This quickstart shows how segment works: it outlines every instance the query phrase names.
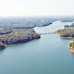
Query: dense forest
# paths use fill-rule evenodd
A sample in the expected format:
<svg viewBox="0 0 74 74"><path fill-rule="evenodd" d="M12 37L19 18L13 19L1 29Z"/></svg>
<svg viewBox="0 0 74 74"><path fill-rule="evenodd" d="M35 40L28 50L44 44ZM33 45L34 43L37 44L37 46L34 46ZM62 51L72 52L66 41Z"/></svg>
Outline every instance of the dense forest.
<svg viewBox="0 0 74 74"><path fill-rule="evenodd" d="M70 29L65 29L57 30L57 32L60 36L61 37L74 37L74 28Z"/></svg>
<svg viewBox="0 0 74 74"><path fill-rule="evenodd" d="M4 43L0 42L0 50L4 49L6 46Z"/></svg>
<svg viewBox="0 0 74 74"><path fill-rule="evenodd" d="M2 46L4 43L4 48L5 46L5 45L9 45L14 44L24 43L35 39L39 39L40 37L40 35L36 33L35 32L33 29L23 30L25 29L14 29L10 30L9 29L5 30L0 30L0 42L2 42L3 44L2 43L0 48L2 48Z"/></svg>
<svg viewBox="0 0 74 74"><path fill-rule="evenodd" d="M51 24L55 21L68 22L73 22L74 18L74 17L64 17L66 16L62 17L56 17L54 16L50 17L52 16L48 17L50 16L46 17L27 17L23 16L25 17L0 17L0 28L5 28L5 29L9 28L10 29L30 29L36 27L43 27Z"/></svg>
<svg viewBox="0 0 74 74"><path fill-rule="evenodd" d="M52 24L52 20L51 20L48 18L32 18L18 17L14 17L12 18L0 18L0 28L9 29L30 29L36 27L42 27L47 26L51 24ZM55 19L54 18L54 20L55 20Z"/></svg>
<svg viewBox="0 0 74 74"><path fill-rule="evenodd" d="M74 23L70 24L72 25L65 25L64 28L65 29L57 30L57 32L60 36L61 37L74 37Z"/></svg>
<svg viewBox="0 0 74 74"><path fill-rule="evenodd" d="M0 49L4 49L6 46L7 45L15 44L24 43L35 39L39 39L40 37L40 35L36 33L35 32L32 28L37 27L42 27L47 26L51 24L55 21L68 22L72 22L74 19L74 17L59 17L61 18L57 17L58 18L52 17L0 17ZM74 29L65 29L67 30L62 29L64 30L60 30L56 31L60 34L61 37L74 37Z"/></svg>

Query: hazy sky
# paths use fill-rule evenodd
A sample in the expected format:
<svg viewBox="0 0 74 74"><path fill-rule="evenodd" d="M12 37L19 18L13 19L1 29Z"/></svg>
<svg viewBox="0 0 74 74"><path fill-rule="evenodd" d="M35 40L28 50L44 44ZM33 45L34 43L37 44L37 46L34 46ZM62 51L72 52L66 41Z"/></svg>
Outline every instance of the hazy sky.
<svg viewBox="0 0 74 74"><path fill-rule="evenodd" d="M74 0L0 0L0 16L41 16L56 15L74 15Z"/></svg>

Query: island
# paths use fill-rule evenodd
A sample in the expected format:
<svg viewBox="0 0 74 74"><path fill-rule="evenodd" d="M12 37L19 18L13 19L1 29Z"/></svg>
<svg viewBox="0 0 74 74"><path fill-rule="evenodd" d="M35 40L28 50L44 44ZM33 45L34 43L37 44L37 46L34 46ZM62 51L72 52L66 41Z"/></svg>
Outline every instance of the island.
<svg viewBox="0 0 74 74"><path fill-rule="evenodd" d="M35 33L34 29L2 29L4 30L0 30L0 49L3 49L8 45L16 44L25 43L35 39L39 39L40 37L40 35L36 33Z"/></svg>

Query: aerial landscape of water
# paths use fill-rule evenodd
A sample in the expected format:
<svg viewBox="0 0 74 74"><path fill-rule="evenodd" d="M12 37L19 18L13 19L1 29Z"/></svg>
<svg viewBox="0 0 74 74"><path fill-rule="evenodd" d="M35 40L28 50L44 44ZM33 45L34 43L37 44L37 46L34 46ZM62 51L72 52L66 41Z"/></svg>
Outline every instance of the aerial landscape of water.
<svg viewBox="0 0 74 74"><path fill-rule="evenodd" d="M72 38L59 38L61 37L57 34L47 34L45 35L41 35L41 37L42 38L38 39L25 43L21 44L13 45L8 46L7 48L1 51L0 52L0 73L3 74L73 74L74 72L73 65L74 67L74 56L71 52L68 46L69 46L69 45L72 40ZM34 30L38 33L44 33L53 32L57 30L65 28L64 27L64 25L70 25L74 22L64 22L56 21L51 24L51 25L43 27L35 27Z"/></svg>

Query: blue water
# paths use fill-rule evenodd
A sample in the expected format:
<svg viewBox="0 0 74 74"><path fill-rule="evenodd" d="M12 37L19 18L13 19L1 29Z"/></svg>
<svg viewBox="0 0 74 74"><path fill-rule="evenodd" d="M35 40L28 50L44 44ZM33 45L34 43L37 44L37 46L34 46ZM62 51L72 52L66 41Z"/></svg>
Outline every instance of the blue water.
<svg viewBox="0 0 74 74"><path fill-rule="evenodd" d="M5 50L1 51L0 52L0 74L74 74L74 55L73 55L68 47L68 46L70 43L72 39L62 39L58 36L60 35L54 34L48 34L46 35L41 35L41 38L36 40L31 41L23 44L12 45L7 47ZM63 29L64 27L64 25L69 25L73 23L71 22L65 22L55 21L57 22L53 22L53 24L45 27L38 27L34 28L36 32L42 33L46 32L44 33L49 32L53 32L59 29Z"/></svg>

